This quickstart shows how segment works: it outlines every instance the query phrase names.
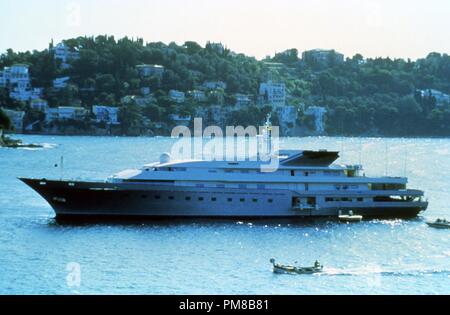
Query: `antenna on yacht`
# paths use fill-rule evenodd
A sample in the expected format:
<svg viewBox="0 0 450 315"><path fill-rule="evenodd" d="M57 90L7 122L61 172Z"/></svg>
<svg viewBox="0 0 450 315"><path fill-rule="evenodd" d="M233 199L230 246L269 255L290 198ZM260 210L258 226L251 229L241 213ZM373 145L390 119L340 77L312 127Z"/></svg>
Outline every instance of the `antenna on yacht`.
<svg viewBox="0 0 450 315"><path fill-rule="evenodd" d="M63 176L63 165L64 159L63 161L63 156L60 157L60 162L59 164L57 163L54 164L54 167L57 168L59 167L60 171L60 179L62 182Z"/></svg>
<svg viewBox="0 0 450 315"><path fill-rule="evenodd" d="M385 146L385 176L388 176L388 144L386 141Z"/></svg>
<svg viewBox="0 0 450 315"><path fill-rule="evenodd" d="M64 164L63 166L64 160L63 156L61 156L60 161L60 179L62 182L64 170Z"/></svg>
<svg viewBox="0 0 450 315"><path fill-rule="evenodd" d="M405 148L405 153L404 168L404 177L407 177L407 170L408 154L408 149L406 145Z"/></svg>
<svg viewBox="0 0 450 315"><path fill-rule="evenodd" d="M270 119L271 121L271 114L270 112L267 116L267 118L265 124L265 128L264 141L266 145L266 153L269 154L271 153L272 149L272 125Z"/></svg>
<svg viewBox="0 0 450 315"><path fill-rule="evenodd" d="M344 141L343 124L343 120L342 117L340 122L341 132L341 148L340 153L341 151L340 155L342 163L343 163L344 159Z"/></svg>
<svg viewBox="0 0 450 315"><path fill-rule="evenodd" d="M360 136L359 141L359 165L362 165L362 147L363 149L362 143L362 139Z"/></svg>

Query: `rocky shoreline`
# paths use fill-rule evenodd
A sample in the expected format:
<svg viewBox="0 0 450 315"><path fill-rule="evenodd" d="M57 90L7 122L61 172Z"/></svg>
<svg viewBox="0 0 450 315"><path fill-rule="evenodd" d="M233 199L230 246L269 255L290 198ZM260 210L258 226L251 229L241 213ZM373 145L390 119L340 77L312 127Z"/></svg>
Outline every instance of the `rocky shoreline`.
<svg viewBox="0 0 450 315"><path fill-rule="evenodd" d="M13 139L4 135L0 132L0 148L42 148L43 146L39 144L23 144L21 140L15 139Z"/></svg>

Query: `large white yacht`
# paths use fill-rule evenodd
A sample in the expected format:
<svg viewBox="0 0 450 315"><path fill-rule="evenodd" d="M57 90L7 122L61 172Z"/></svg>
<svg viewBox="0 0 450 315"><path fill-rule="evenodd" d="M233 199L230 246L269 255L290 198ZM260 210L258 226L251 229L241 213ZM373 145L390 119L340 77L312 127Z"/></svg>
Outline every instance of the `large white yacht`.
<svg viewBox="0 0 450 315"><path fill-rule="evenodd" d="M164 154L160 161L135 170L127 170L110 177L105 181L93 182L20 178L46 199L56 212L57 217L179 217L212 218L295 218L337 216L348 213L370 217L415 217L429 205L424 199L424 191L407 189L407 178L397 177L367 177L363 174L361 165L339 165L333 164L339 157L338 152L320 151L280 151L275 157L279 165L275 172L263 172L259 161L247 161L239 162L191 160L177 161L172 160L169 154Z"/></svg>

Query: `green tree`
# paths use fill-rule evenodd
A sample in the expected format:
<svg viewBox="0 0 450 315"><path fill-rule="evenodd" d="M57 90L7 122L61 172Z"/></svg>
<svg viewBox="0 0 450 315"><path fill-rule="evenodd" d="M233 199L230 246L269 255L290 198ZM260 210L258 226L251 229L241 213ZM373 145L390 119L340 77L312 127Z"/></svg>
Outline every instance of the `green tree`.
<svg viewBox="0 0 450 315"><path fill-rule="evenodd" d="M0 107L0 130L9 130L12 128L12 124L10 119L2 109Z"/></svg>
<svg viewBox="0 0 450 315"><path fill-rule="evenodd" d="M140 135L144 126L143 118L141 109L134 101L124 106L120 107L118 118L121 123L122 134L127 135L135 136Z"/></svg>

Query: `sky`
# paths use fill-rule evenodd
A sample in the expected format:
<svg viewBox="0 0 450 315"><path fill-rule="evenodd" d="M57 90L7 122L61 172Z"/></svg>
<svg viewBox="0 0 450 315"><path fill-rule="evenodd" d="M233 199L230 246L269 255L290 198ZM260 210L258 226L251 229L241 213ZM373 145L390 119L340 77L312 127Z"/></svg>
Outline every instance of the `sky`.
<svg viewBox="0 0 450 315"><path fill-rule="evenodd" d="M208 41L221 42L233 51L246 54L260 59L291 48L297 48L300 52L314 48L335 49L349 57L360 52L364 57L421 58L431 52L450 53L450 0L308 0L87 0L0 0L0 54L11 48L16 51L44 50L52 39L56 43L64 39L87 35L113 35L117 38L125 36L142 38L148 42L161 41L167 43L174 42L181 44L190 39L203 45Z"/></svg>

